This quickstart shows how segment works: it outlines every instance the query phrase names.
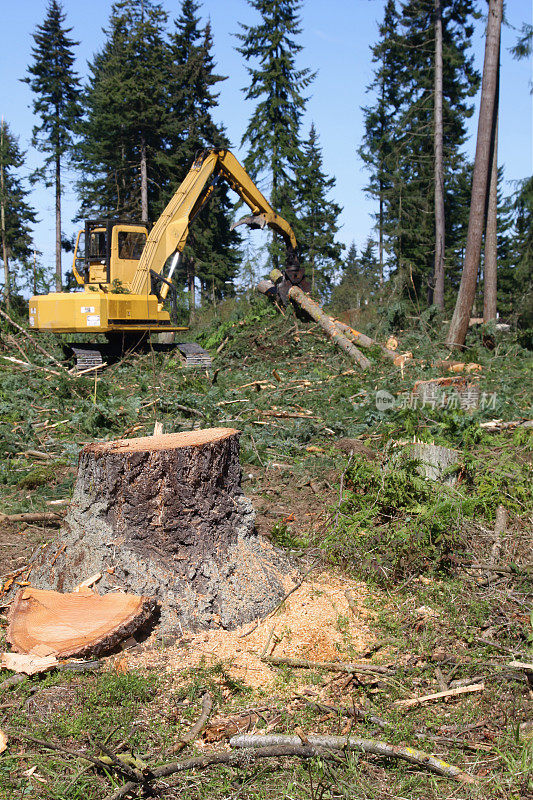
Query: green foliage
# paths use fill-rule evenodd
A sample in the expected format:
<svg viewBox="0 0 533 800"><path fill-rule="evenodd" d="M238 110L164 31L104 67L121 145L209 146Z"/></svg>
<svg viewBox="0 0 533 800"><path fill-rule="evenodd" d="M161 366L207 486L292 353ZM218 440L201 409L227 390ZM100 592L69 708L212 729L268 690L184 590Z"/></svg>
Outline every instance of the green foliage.
<svg viewBox="0 0 533 800"><path fill-rule="evenodd" d="M0 258L3 262L4 282L6 269L5 256L7 256L7 265L9 286L4 288L4 295L12 293L18 288L28 284L32 252L31 226L37 221L35 212L28 202L28 192L20 175L20 170L24 168L25 154L20 150L17 138L13 134L7 124L2 119L0 137L0 168L2 175L0 186L0 200L4 215L5 234L2 230L2 240L0 244Z"/></svg>
<svg viewBox="0 0 533 800"><path fill-rule="evenodd" d="M89 66L91 74L83 95L84 115L79 128L81 138L76 154L82 177L78 185L81 202L80 215L140 219L141 213L140 165L143 158L147 165L149 210L162 210L162 188L168 186L169 177L165 149L165 135L169 57L163 38L166 15L159 3L146 0L141 6L133 0L121 0L112 6L106 42Z"/></svg>
<svg viewBox="0 0 533 800"><path fill-rule="evenodd" d="M170 66L168 107L167 113L169 186L166 193L168 199L187 173L198 153L206 149L230 147L223 125L214 122L213 115L218 105L217 85L227 77L217 74L213 54L213 43L210 21L202 28L199 13L200 4L192 0L182 0L180 16L175 20L175 26L168 45L168 55ZM240 237L238 233L230 230L232 209L228 186L221 181L213 196L191 226L181 268L176 277L185 283L195 276L199 279L203 295L216 300L233 293L227 282L232 282L237 272Z"/></svg>
<svg viewBox="0 0 533 800"><path fill-rule="evenodd" d="M504 449L493 448L494 440L486 439L478 424L464 415L446 413L424 432L419 431L420 412L414 409L403 409L395 413L383 441L386 459L383 464L357 457L346 471L346 491L335 523L321 543L335 563L351 564L357 572L382 582L404 579L408 575L449 569L466 545L468 521L485 520L487 525L493 523L498 505L503 505L511 515L527 515L533 508L531 493L532 472L530 459L527 455L533 444L533 437L530 432L520 453L514 442L507 441ZM464 454L462 460L453 470L460 477L456 487L422 477L419 463L410 453L409 446L390 452L390 436L413 435L449 445L460 441Z"/></svg>
<svg viewBox="0 0 533 800"><path fill-rule="evenodd" d="M434 169L433 146L434 40L434 0L409 0L398 8L394 0L388 0L380 30L380 40L372 48L375 71L370 89L373 94L372 103L364 109L365 131L360 153L372 176L366 191L378 201L377 226L387 251L389 272L400 274L399 289L414 300L425 303L432 278L434 251ZM474 2L443 3L443 56L445 65L443 90L446 239L448 286L456 284L460 269L460 254L464 244L468 215L469 167L461 151L466 137L466 121L473 111L472 98L479 87L479 76L475 70L470 52L473 30L472 21L476 14Z"/></svg>
<svg viewBox="0 0 533 800"><path fill-rule="evenodd" d="M80 93L79 79L73 68L75 60L73 48L79 44L68 36L72 29L64 27L65 17L61 4L55 0L49 0L46 17L42 25L38 25L33 36L32 62L28 69L28 76L22 80L29 85L35 96L33 103L33 113L40 118L40 125L36 124L33 129L32 145L46 154L43 170L37 171L34 178L38 179L44 176L48 186L59 181L58 160L71 150L73 142L73 131L81 113L79 101ZM51 172L52 180L48 177Z"/></svg>
<svg viewBox="0 0 533 800"><path fill-rule="evenodd" d="M302 258L306 266L306 271L312 286L312 292L317 288L320 294L327 294L332 282L333 277L340 263L342 245L334 240L339 229L338 218L342 210L340 206L328 198L336 183L335 178L328 178L324 172L322 154L317 133L313 123L310 129L308 140L303 142L299 161L295 172L298 189L296 232Z"/></svg>
<svg viewBox="0 0 533 800"><path fill-rule="evenodd" d="M249 83L244 92L247 100L257 101L240 144L250 147L244 165L254 180L266 176L271 186L270 201L275 210L292 224L294 220L294 204L299 197L299 190L295 180L295 174L301 158L300 143L300 124L306 100L303 94L315 76L308 68L297 69L296 58L303 48L296 40L301 32L298 14L301 5L298 0L248 0L249 5L260 15L260 22L252 26L241 24L242 32L236 35L242 45L237 48L247 63ZM281 254L275 245L270 251L276 268Z"/></svg>

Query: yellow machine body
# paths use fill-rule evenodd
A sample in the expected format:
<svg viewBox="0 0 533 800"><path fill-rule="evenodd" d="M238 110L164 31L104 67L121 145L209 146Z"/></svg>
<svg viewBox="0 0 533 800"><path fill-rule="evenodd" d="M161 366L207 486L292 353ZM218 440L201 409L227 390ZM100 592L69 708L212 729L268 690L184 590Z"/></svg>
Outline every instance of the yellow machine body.
<svg viewBox="0 0 533 800"><path fill-rule="evenodd" d="M228 150L212 150L201 153L159 218L150 230L148 224L106 220L94 220L85 222L85 230L78 233L73 262L73 273L82 290L34 296L29 301L29 324L35 329L66 333L79 332L92 333L177 331L186 329L171 324L170 314L163 307L169 291L175 293L172 277L186 243L190 224L212 195L218 178L224 179L249 207L254 215L240 221L256 228L269 227L283 237L289 253L296 255L297 243L290 225L276 213L234 156ZM162 273L167 264L166 278Z"/></svg>
<svg viewBox="0 0 533 800"><path fill-rule="evenodd" d="M58 333L101 333L133 331L177 331L186 329L171 324L169 313L165 309L158 310L158 298L154 295L134 295L107 293L100 289L92 290L86 286L85 290L66 293L52 293L42 296L33 296L29 303L29 322L31 327L42 330L48 330Z"/></svg>

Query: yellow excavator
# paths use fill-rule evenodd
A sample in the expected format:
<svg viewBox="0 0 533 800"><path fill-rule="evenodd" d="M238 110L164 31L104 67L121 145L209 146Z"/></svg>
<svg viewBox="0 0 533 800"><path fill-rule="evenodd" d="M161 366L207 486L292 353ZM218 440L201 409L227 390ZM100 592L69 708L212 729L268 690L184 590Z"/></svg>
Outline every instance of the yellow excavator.
<svg viewBox="0 0 533 800"><path fill-rule="evenodd" d="M29 300L29 325L37 330L48 330L59 334L74 333L106 334L107 343L71 345L79 369L96 368L103 363L103 359L112 360L126 350L147 344L151 333L172 332L187 330L173 323L170 313L164 307L166 298L176 298L176 290L172 280L184 249L191 223L212 195L219 180L225 180L249 207L252 214L233 224L232 228L243 223L254 229L268 227L283 237L287 252L287 261L281 278L276 285L276 292L284 302L290 286L295 284L307 291L309 287L298 258L296 237L288 222L276 213L235 157L227 150L206 150L197 157L185 178L159 218L150 230L148 224L96 219L86 221L84 229L78 233L74 254L73 275L83 290L34 296ZM185 357L187 365L209 365L209 354L193 343L175 344Z"/></svg>

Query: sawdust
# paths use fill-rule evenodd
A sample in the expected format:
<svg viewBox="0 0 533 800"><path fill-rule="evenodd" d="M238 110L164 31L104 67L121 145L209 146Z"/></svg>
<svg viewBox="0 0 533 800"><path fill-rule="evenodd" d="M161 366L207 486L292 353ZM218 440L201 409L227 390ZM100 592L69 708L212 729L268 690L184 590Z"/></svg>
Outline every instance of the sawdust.
<svg viewBox="0 0 533 800"><path fill-rule="evenodd" d="M253 688L265 687L274 684L278 670L260 661L268 641L267 655L279 657L304 657L312 661L352 661L361 659L363 652L375 642L374 627L375 614L365 606L372 597L366 584L344 578L330 572L311 576L288 598L280 609L260 622L256 628L249 623L231 631L220 629L193 634L186 632L181 640L163 650L157 647L157 632L146 642L142 652L127 654L129 668L142 667L157 669L178 676L183 670L203 664L208 665L224 662L229 673ZM356 616L350 608L344 593L348 588L351 592L357 608Z"/></svg>

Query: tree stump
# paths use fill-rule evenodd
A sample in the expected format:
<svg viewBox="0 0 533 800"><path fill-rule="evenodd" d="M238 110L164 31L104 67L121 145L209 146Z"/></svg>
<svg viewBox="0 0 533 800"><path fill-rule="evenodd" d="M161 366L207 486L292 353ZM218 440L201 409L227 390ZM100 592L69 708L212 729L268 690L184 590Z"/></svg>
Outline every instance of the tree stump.
<svg viewBox="0 0 533 800"><path fill-rule="evenodd" d="M298 574L287 556L255 532L253 504L242 493L237 430L217 428L190 432L92 444L82 448L72 502L57 541L36 554L31 574L32 586L69 592L88 576L101 571L100 594L117 588L139 595L156 597L161 606L161 621L168 627L180 626L194 630L220 625L228 629L269 613L293 584Z"/></svg>

